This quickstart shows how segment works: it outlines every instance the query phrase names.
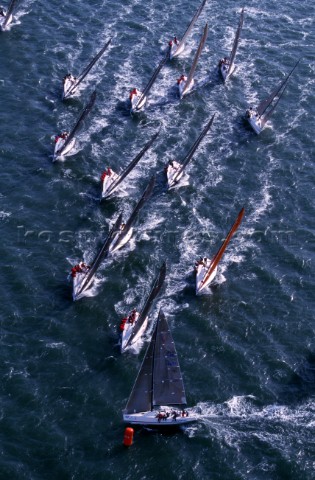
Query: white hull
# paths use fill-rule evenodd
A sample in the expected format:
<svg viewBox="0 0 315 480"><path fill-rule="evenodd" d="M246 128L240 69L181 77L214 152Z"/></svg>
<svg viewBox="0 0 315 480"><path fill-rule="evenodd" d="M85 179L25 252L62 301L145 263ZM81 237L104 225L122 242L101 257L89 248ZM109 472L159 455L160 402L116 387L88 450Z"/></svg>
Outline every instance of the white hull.
<svg viewBox="0 0 315 480"><path fill-rule="evenodd" d="M172 409L169 407L161 407L160 411L152 411L130 414L123 414L123 418L124 422L129 423L134 425L138 425L156 427L161 427L178 426L193 422L197 420L197 416L193 414L189 414L187 417L177 416L175 421L172 415ZM167 412L171 415L167 418L163 419L159 419L158 416L159 412L167 413Z"/></svg>
<svg viewBox="0 0 315 480"><path fill-rule="evenodd" d="M255 118L255 114L248 118L247 116L247 120L249 124L256 134L260 134L260 133L262 130L261 124L261 120L256 117Z"/></svg>
<svg viewBox="0 0 315 480"><path fill-rule="evenodd" d="M112 170L110 175L106 175L103 181L102 186L102 198L106 198L111 195L114 191L114 190L109 193L108 192L110 189L112 185L119 177L120 176L113 171Z"/></svg>
<svg viewBox="0 0 315 480"><path fill-rule="evenodd" d="M168 164L166 168L166 174L168 187L169 189L175 186L178 182L180 178L182 178L183 173L180 174L178 178L176 178L176 182L174 182L174 179L176 175L178 170L181 166L178 162L174 161L173 160L172 165Z"/></svg>
<svg viewBox="0 0 315 480"><path fill-rule="evenodd" d="M185 48L185 44L181 44L177 45L173 42L171 47L170 54L170 60L178 56L183 52Z"/></svg>
<svg viewBox="0 0 315 480"><path fill-rule="evenodd" d="M132 323L126 322L125 327L122 333L121 340L121 352L122 354L126 350L126 345L133 331L135 325L138 319L140 314L137 312L135 321ZM147 327L148 323L148 317L147 317L144 322L136 336L135 336L131 345L127 347L127 348L132 347L133 343L134 344L141 338L145 331Z"/></svg>
<svg viewBox="0 0 315 480"><path fill-rule="evenodd" d="M76 139L74 138L72 139L65 150L62 154L63 155L58 154L57 152L61 149L65 142L65 139L59 138L55 145L54 153L53 158L53 162L58 160L65 156L67 156L74 147L76 142Z"/></svg>
<svg viewBox="0 0 315 480"><path fill-rule="evenodd" d="M87 292L91 286L93 279L89 283L82 293L78 294L79 291L84 280L87 274L83 273L77 273L75 277L73 279L73 292L72 297L74 302L75 301L87 296Z"/></svg>
<svg viewBox="0 0 315 480"><path fill-rule="evenodd" d="M64 100L71 97L75 92L76 90L76 88L72 88L75 84L76 82L73 80L67 78L64 82L63 87L63 100ZM70 91L71 89L71 93Z"/></svg>
<svg viewBox="0 0 315 480"><path fill-rule="evenodd" d="M5 17L1 17L0 22L0 27L1 31L5 31L9 29L8 28L12 22L13 20L13 16L12 13L9 17L9 18L5 27L4 29L3 26L3 25L5 21Z"/></svg>
<svg viewBox="0 0 315 480"><path fill-rule="evenodd" d="M184 92L184 90L186 86L186 80L181 80L178 85L179 90L179 94L180 98L181 99L191 91L194 85L194 80L193 78L190 84L188 89Z"/></svg>
<svg viewBox="0 0 315 480"><path fill-rule="evenodd" d="M205 262L205 266L201 264L197 265L196 270L196 295L198 295L208 286L212 283L217 273L217 267L215 268L210 277L205 283L201 283L205 275L212 263L210 259L206 258Z"/></svg>
<svg viewBox="0 0 315 480"><path fill-rule="evenodd" d="M131 106L131 113L135 113L140 111L143 110L147 100L147 99L146 95L142 100L140 104L138 104L139 100L141 97L142 96L142 92L138 91L138 92L137 96L136 94L132 95L131 100L130 98Z"/></svg>
<svg viewBox="0 0 315 480"><path fill-rule="evenodd" d="M129 241L131 237L133 232L133 228L130 228L129 232L128 233L123 239L123 240L118 243L117 244L118 238L121 232L118 232L114 238L109 248L109 252L113 253L114 252L121 248Z"/></svg>
<svg viewBox="0 0 315 480"><path fill-rule="evenodd" d="M219 69L224 82L226 82L230 77L236 69L235 65L233 64L231 69L229 73L228 74L229 64L227 63L222 63L224 64L220 65Z"/></svg>

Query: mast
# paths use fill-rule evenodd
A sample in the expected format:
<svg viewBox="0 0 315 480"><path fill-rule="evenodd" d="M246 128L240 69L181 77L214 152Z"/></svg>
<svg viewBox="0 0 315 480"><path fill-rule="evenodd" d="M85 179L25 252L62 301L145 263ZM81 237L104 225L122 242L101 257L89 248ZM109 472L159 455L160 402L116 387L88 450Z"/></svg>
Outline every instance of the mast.
<svg viewBox="0 0 315 480"><path fill-rule="evenodd" d="M12 14L15 4L16 4L16 0L11 0L10 4L9 5L8 9L4 22L2 26L2 29L5 29L9 21L10 17Z"/></svg>
<svg viewBox="0 0 315 480"><path fill-rule="evenodd" d="M213 272L217 266L223 255L227 246L231 239L234 234L238 228L241 222L244 215L244 206L240 211L237 218L225 239L221 246L213 258L209 269L205 274L203 279L201 283L201 289L206 282L211 276Z"/></svg>
<svg viewBox="0 0 315 480"><path fill-rule="evenodd" d="M177 48L179 49L180 45L184 43L191 31L194 25L201 13L205 5L206 1L207 0L203 0L200 5L194 16L191 21L188 27L179 43Z"/></svg>
<svg viewBox="0 0 315 480"><path fill-rule="evenodd" d="M163 285L165 279L166 273L166 263L164 262L161 267L157 277L155 279L149 295L145 302L144 306L135 325L129 338L127 344L126 342L125 349L132 344L134 339L137 335L141 328L151 309L153 302L158 295Z"/></svg>
<svg viewBox="0 0 315 480"><path fill-rule="evenodd" d="M116 221L114 225L111 229L102 247L94 259L85 277L82 281L80 288L77 295L81 294L88 286L95 275L101 263L108 253L108 250L114 234L119 229L122 222L122 214L120 214Z"/></svg>
<svg viewBox="0 0 315 480"><path fill-rule="evenodd" d="M160 132L159 130L158 132L154 134L150 140L143 148L127 167L124 170L116 181L112 183L105 196L109 196L125 178L132 170L137 164L146 152L152 145L158 136Z"/></svg>
<svg viewBox="0 0 315 480"><path fill-rule="evenodd" d="M86 117L89 113L93 107L95 102L96 96L96 91L94 91L91 95L89 102L84 109L80 116L75 125L66 139L65 143L62 146L56 153L56 155L62 155L62 151L63 152L74 137L77 131Z"/></svg>
<svg viewBox="0 0 315 480"><path fill-rule="evenodd" d="M186 84L182 94L183 97L185 93L188 90L191 83L193 79L193 76L195 72L197 64L207 38L208 32L208 23L206 23L201 40L200 41L197 51L195 55L194 60L187 78Z"/></svg>
<svg viewBox="0 0 315 480"><path fill-rule="evenodd" d="M203 130L200 135L197 139L184 159L183 162L177 171L176 174L173 179L173 183L172 186L177 183L178 179L179 178L189 162L193 156L199 145L211 127L215 116L215 114L214 113L212 117Z"/></svg>
<svg viewBox="0 0 315 480"><path fill-rule="evenodd" d="M236 34L233 45L229 60L229 66L227 74L228 76L232 68L234 61L238 45L241 32L243 26L244 12L244 8L243 6L241 13L239 24Z"/></svg>
<svg viewBox="0 0 315 480"><path fill-rule="evenodd" d="M128 233L137 216L137 215L144 204L149 198L152 194L155 183L155 176L153 176L150 181L145 190L141 198L134 209L130 217L126 223L122 231L119 235L116 241L118 245Z"/></svg>
<svg viewBox="0 0 315 480"><path fill-rule="evenodd" d="M300 61L300 59L299 59L294 66L290 72L284 79L276 89L264 100L258 105L257 110L259 117L262 117L265 112L275 98L279 95L277 102L267 114L265 118L260 121L262 121L262 125L264 125L267 120L268 119L278 103L286 88L290 77L293 73Z"/></svg>
<svg viewBox="0 0 315 480"><path fill-rule="evenodd" d="M171 47L169 46L165 55L154 72L148 83L144 89L135 107L135 110L137 110L137 106L141 104L143 100L148 94L156 80L157 77L159 73L169 58L170 52Z"/></svg>
<svg viewBox="0 0 315 480"><path fill-rule="evenodd" d="M81 73L77 78L76 80L71 86L65 93L66 96L71 95L78 86L84 79L95 64L100 58L106 50L111 42L111 39L109 39L104 46L92 60L88 65Z"/></svg>

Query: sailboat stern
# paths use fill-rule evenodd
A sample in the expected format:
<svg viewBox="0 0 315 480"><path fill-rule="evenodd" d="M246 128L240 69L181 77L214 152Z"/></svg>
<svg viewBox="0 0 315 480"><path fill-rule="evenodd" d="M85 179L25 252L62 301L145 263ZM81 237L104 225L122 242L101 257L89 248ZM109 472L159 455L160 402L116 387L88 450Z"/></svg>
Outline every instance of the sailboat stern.
<svg viewBox="0 0 315 480"><path fill-rule="evenodd" d="M63 80L63 91L62 100L65 100L73 96L77 88L78 87L75 87L76 82L75 78L71 75L67 75Z"/></svg>
<svg viewBox="0 0 315 480"><path fill-rule="evenodd" d="M113 193L115 189L112 189L112 185L118 180L119 177L120 176L113 171L114 170L108 169L103 172L103 173L101 177L102 185L102 191L101 198L104 199L108 198Z"/></svg>
<svg viewBox="0 0 315 480"><path fill-rule="evenodd" d="M176 185L184 173L180 173L178 176L178 171L181 166L181 164L175 161L170 161L165 168L165 170L167 182L168 189L170 189L176 186Z"/></svg>
<svg viewBox="0 0 315 480"><path fill-rule="evenodd" d="M117 233L114 237L112 242L109 248L109 252L113 253L121 248L126 244L127 244L130 239L131 239L133 232L133 228L131 227L128 232L125 236L121 237L121 232L117 232Z"/></svg>
<svg viewBox="0 0 315 480"><path fill-rule="evenodd" d="M246 118L249 124L256 134L260 134L262 130L261 120L256 112L250 113L248 115L247 110L246 114Z"/></svg>
<svg viewBox="0 0 315 480"><path fill-rule="evenodd" d="M65 143L66 139L59 137L55 145L53 157L53 162L59 160L63 157L68 156L71 151L74 147L76 143L76 139L74 138L71 140L64 150L63 151L63 146Z"/></svg>
<svg viewBox="0 0 315 480"><path fill-rule="evenodd" d="M74 277L72 276L73 283L72 294L73 301L76 301L84 297L91 284L90 282L83 291L81 291L81 287L86 277L86 272L81 272L83 273L76 273Z"/></svg>
<svg viewBox="0 0 315 480"><path fill-rule="evenodd" d="M232 64L231 68L229 68L230 66L228 61L224 62L225 61L220 60L220 64L219 69L221 76L224 82L225 83L235 71L236 69L236 67L234 63Z"/></svg>
<svg viewBox="0 0 315 480"><path fill-rule="evenodd" d="M142 92L136 89L133 89L130 94L131 109L130 110L131 113L136 113L144 109L145 105L147 101L147 97L145 95L142 99Z"/></svg>
<svg viewBox="0 0 315 480"><path fill-rule="evenodd" d="M141 336L144 332L147 326L148 319L146 317L146 319L143 325L134 339L134 340L131 345L128 345L129 340L134 330L134 328L136 324L139 317L140 313L136 311L132 311L128 316L125 323L124 323L123 327L121 326L122 331L121 334L121 354L125 351L135 343L136 343Z"/></svg>
<svg viewBox="0 0 315 480"><path fill-rule="evenodd" d="M7 20L7 22L5 17L2 17L0 20L0 27L1 31L6 31L12 22L13 20L13 16L14 15L10 14Z"/></svg>
<svg viewBox="0 0 315 480"><path fill-rule="evenodd" d="M206 281L203 281L207 273L211 267L212 262L211 260L207 258L203 258L197 262L195 266L196 276L196 295L200 295L213 281L217 273L217 271L218 267L215 267L209 278L206 279Z"/></svg>
<svg viewBox="0 0 315 480"><path fill-rule="evenodd" d="M178 86L180 99L181 99L186 95L193 89L194 83L194 79L192 79L188 87L189 88L186 88L187 82L187 77L184 75L183 75L177 80L177 84Z"/></svg>
<svg viewBox="0 0 315 480"><path fill-rule="evenodd" d="M171 45L170 52L170 60L178 56L183 52L185 48L185 44L181 42L179 43L177 43L173 40L170 41L173 42L169 44Z"/></svg>

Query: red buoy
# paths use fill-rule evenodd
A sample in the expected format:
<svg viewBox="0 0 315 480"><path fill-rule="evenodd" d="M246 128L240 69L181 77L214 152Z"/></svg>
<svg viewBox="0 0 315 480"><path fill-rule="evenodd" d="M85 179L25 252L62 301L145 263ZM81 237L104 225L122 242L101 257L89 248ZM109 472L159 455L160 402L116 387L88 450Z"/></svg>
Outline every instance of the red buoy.
<svg viewBox="0 0 315 480"><path fill-rule="evenodd" d="M131 446L133 442L134 429L130 427L127 427L125 430L124 434L123 445L127 447Z"/></svg>

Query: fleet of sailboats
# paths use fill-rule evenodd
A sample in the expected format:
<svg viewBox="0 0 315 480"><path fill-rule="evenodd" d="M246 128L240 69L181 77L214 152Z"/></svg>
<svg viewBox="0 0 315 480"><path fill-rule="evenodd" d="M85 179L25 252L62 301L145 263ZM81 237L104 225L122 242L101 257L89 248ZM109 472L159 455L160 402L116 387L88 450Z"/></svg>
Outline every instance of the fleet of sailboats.
<svg viewBox="0 0 315 480"><path fill-rule="evenodd" d="M198 417L193 411L188 410L184 385L173 337L164 313L160 310L151 338L140 369L123 414L124 421L130 424L148 427L159 427L179 426L196 421ZM125 224L120 213L91 264L87 265L82 261L71 270L73 285L72 300L78 300L89 295L99 268L103 261L125 245L131 239L135 222L140 211L151 196L155 185L155 176L153 176ZM132 349L148 330L149 318L153 305L164 284L166 273L165 261L160 268L140 311L134 309L121 321L120 328L121 353ZM184 50L187 39L207 2L203 0L198 8L181 40L174 37L169 43L167 51L155 69L145 88L141 91L135 88L130 92L130 112L136 113L144 109L149 93L167 61L179 56ZM204 257L195 263L196 283L196 295L202 294L213 282L218 270L218 266L228 245L241 223L244 215L244 208L242 208L225 239L212 259ZM257 106L256 111L251 108L246 112L247 120L256 133L260 132L276 107L286 88L290 77L299 63L298 61L290 72L272 93ZM137 165L159 135L158 131L124 169L120 174L109 168L102 174L102 200L112 195ZM181 163L173 160L165 168L169 190L177 185L183 176L186 168L211 127L215 118L213 114ZM96 97L95 90L76 123L70 132L64 132L56 138L53 162L71 153L76 143L76 134L94 105ZM194 89L194 76L198 62L206 42L208 34L208 24L206 24L189 72L188 76L182 75L178 80L179 95L181 99ZM106 51L111 41L110 38L77 78L69 74L64 77L63 86L63 100L71 97L96 63ZM244 7L242 9L230 56L219 60L219 70L225 83L236 69L235 60L244 21ZM12 0L7 11L0 14L0 29L5 30L12 20L12 12L17 0Z"/></svg>

